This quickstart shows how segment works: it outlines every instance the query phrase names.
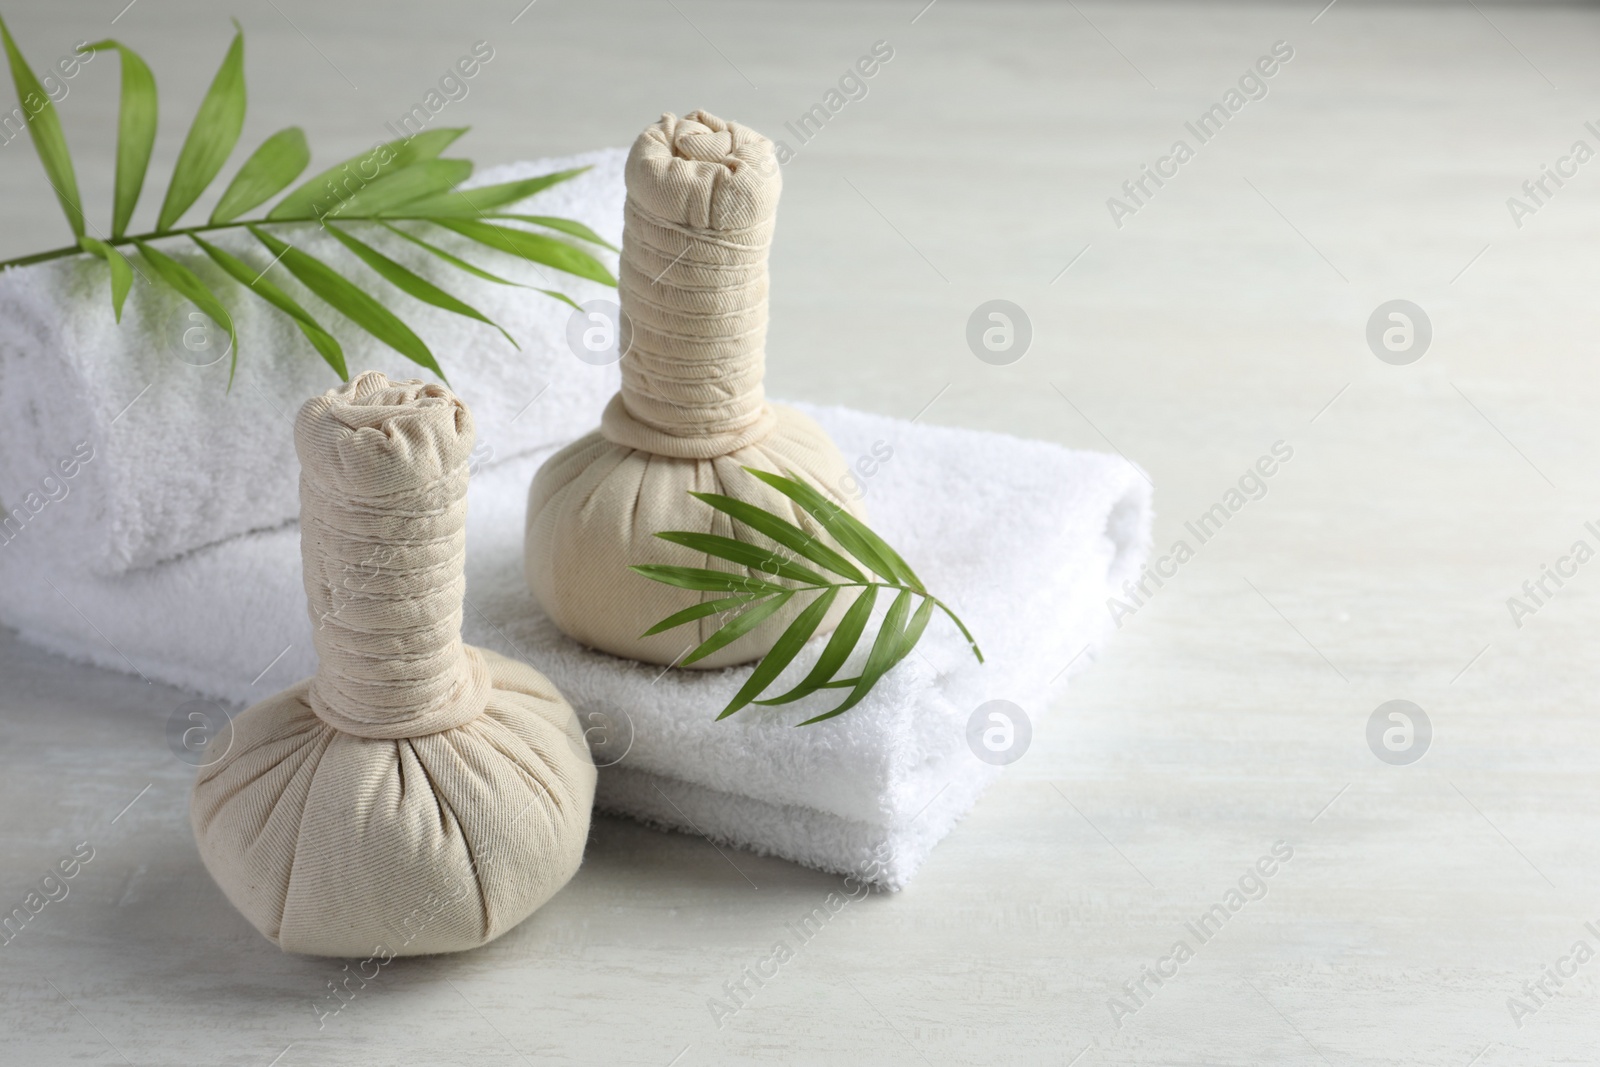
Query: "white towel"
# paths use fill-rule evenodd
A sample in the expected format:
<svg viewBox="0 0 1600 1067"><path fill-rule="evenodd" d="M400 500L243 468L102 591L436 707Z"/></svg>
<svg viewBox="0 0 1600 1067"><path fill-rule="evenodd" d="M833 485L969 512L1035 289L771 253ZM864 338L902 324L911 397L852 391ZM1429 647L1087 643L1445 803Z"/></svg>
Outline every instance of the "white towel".
<svg viewBox="0 0 1600 1067"><path fill-rule="evenodd" d="M482 472L473 482L470 504L466 640L526 660L551 677L586 720L631 739L625 758L601 772L599 807L839 873L854 873L899 888L998 772L967 747L968 719L992 698L1011 701L1037 720L1061 687L1055 678L1087 666L1113 629L1106 598L1138 574L1150 537L1150 491L1144 475L1121 458L987 433L919 425L849 410L798 405L821 423L849 458L873 456L877 471L862 481L871 523L964 618L989 660L978 666L953 627L936 614L922 643L857 708L827 723L796 729L793 724L829 706L837 691L782 708L750 707L725 721L713 719L750 671L669 671L587 650L561 635L535 607L520 575L526 486L544 452ZM45 648L234 701L252 702L311 672L313 661L298 568L297 531L287 528L239 538L155 568L111 578L32 565L22 540L0 552L0 619ZM796 680L821 650L814 642L778 683ZM70 499L58 508L57 521L72 519Z"/></svg>
<svg viewBox="0 0 1600 1067"><path fill-rule="evenodd" d="M113 574L170 558L234 535L291 522L298 514L298 467L288 426L302 402L339 382L290 320L248 293L189 242L169 241L160 246L202 275L231 311L241 338L236 381L227 394L228 359L202 368L178 358L192 307L169 290L141 284L137 275L120 326L113 319L105 263L83 256L0 272L0 512L0 543L38 537L26 529L67 495L79 496L76 522L56 539L58 558L85 562L100 574ZM573 355L566 338L570 307L542 294L473 278L392 235L369 236L359 225L351 231L500 323L522 347L519 353L493 328L427 305L398 292L325 234L309 226L282 232L298 247L334 265L393 308L433 350L456 392L472 407L480 428L480 455L485 465L570 439L594 423L587 400L602 403L618 386L615 366L592 366ZM470 184L509 181L592 163L593 170L528 199L520 209L583 221L614 245L621 240L624 149L494 167ZM351 375L373 368L402 379L428 375L314 298L279 266L273 277L341 340ZM527 264L431 227L427 239L506 278L567 293L579 302L617 297L614 289ZM264 267L272 260L244 231L224 231L213 242ZM586 246L614 269L614 254Z"/></svg>

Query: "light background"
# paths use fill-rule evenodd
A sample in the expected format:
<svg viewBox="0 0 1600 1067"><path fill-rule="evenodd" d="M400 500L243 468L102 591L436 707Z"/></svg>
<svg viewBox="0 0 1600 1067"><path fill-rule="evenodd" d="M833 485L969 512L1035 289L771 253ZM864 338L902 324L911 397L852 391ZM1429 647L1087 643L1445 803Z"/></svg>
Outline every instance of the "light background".
<svg viewBox="0 0 1600 1067"><path fill-rule="evenodd" d="M3 14L37 66L82 40L117 34L152 62L166 104L151 181L161 183L238 16L247 30L250 146L282 125L303 124L320 162L369 146L478 39L497 55L440 121L475 127L459 149L482 166L626 143L661 111L703 107L777 135L880 38L895 57L788 167L773 265L771 393L1123 452L1155 480L1160 550L1280 439L1295 457L1118 635L1107 656L1037 723L1033 748L938 849L908 891L851 905L720 1031L705 1004L840 882L781 862L730 854L756 891L705 841L598 818L584 870L556 900L500 942L461 957L398 963L319 1032L312 1007L338 966L282 956L248 929L204 875L186 829L188 769L166 753L161 724L185 695L49 658L0 635L0 907L84 838L98 851L71 891L0 952L1 1058L34 1064L722 1063L1435 1064L1453 1067L1589 1062L1598 1043L1596 961L1518 1029L1506 1002L1600 922L1595 643L1600 563L1591 564L1518 629L1505 602L1597 521L1595 290L1600 258L1600 160L1591 161L1519 229L1505 202L1580 138L1600 150L1600 12L1576 6L1290 4L736 3L678 0L620 4L490 3L116 2L6 4ZM1134 1017L1115 1027L1106 1003L1279 838L1293 842L1295 859ZM1119 230L1105 203L1279 39L1296 54L1227 128ZM29 146L0 146L0 258L57 245L67 232ZM104 57L77 78L62 108L87 203L109 204L115 61ZM964 344L967 315L992 297L1016 301L1033 321L1033 348L1010 367L981 364ZM1418 764L1385 766L1364 741L1368 715L1394 697L1426 708L1435 740ZM1363 340L1372 309L1400 297L1426 309L1435 340L1415 365L1382 364Z"/></svg>

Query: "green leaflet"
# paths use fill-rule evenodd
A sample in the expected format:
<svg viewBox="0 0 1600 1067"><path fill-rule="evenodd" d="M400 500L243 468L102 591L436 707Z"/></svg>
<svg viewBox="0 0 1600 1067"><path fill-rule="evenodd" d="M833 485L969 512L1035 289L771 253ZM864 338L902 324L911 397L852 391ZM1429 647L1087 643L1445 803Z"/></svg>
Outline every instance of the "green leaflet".
<svg viewBox="0 0 1600 1067"><path fill-rule="evenodd" d="M417 163L437 158L442 151L467 131L464 127L426 131L406 141L394 141L379 145L341 162L316 175L291 191L266 216L267 221L279 221L320 218L362 188L384 176Z"/></svg>
<svg viewBox="0 0 1600 1067"><path fill-rule="evenodd" d="M480 279L499 284L524 288L528 287L484 270L423 239L384 220L378 220L385 229L424 249L449 264Z"/></svg>
<svg viewBox="0 0 1600 1067"><path fill-rule="evenodd" d="M514 348L521 349L514 339L501 327L475 309L423 278L333 225L329 223L326 227L327 232L388 281L415 298L448 311L479 321L497 329Z"/></svg>
<svg viewBox="0 0 1600 1067"><path fill-rule="evenodd" d="M880 576L892 582L899 582L921 590L922 584L913 571L897 553L872 531L839 505L803 481L792 471L787 471L787 478L754 468L746 467L747 472L792 499L824 526L843 546Z"/></svg>
<svg viewBox="0 0 1600 1067"><path fill-rule="evenodd" d="M85 236L80 238L80 245L86 250L106 261L109 267L111 291L115 319L119 324L125 301L133 281L133 269L127 260L119 250L92 237Z"/></svg>
<svg viewBox="0 0 1600 1067"><path fill-rule="evenodd" d="M470 177L473 167L470 161L457 159L433 159L393 171L362 187L322 216L325 221L333 218L346 219L378 217L387 213L410 200L455 186Z"/></svg>
<svg viewBox="0 0 1600 1067"><path fill-rule="evenodd" d="M111 236L114 240L123 236L137 204L147 172L158 125L158 94L153 74L139 55L117 41L109 39L86 46L88 50L99 52L114 50L119 53L121 66L120 111Z"/></svg>
<svg viewBox="0 0 1600 1067"><path fill-rule="evenodd" d="M681 531L657 532L658 538L797 584L792 586L722 571L649 564L629 568L652 580L687 589L741 594L679 611L646 631L646 637L753 600L757 603L707 639L686 664L738 639L781 608L792 596L811 591L819 594L778 637L718 718L726 718L750 704L780 707L824 690L849 688L846 698L832 709L798 723L806 726L831 719L855 707L919 643L936 608L944 612L960 630L980 664L984 657L960 618L924 588L906 561L876 533L798 478L743 468L815 517L842 545L884 580L871 581L851 562L782 517L729 496L691 492L694 497L842 579L838 581L803 566L773 548L713 535ZM797 685L779 696L762 698L762 694L795 659L817 631L843 589L859 589L811 669ZM859 671L851 677L840 676L866 631L880 589L896 593Z"/></svg>
<svg viewBox="0 0 1600 1067"><path fill-rule="evenodd" d="M629 567L634 571L652 580L681 588L700 591L764 594L778 594L792 591L786 587L742 574L706 569L664 565L647 564Z"/></svg>
<svg viewBox="0 0 1600 1067"><path fill-rule="evenodd" d="M819 541L816 537L778 516L772 514L744 501L718 494L691 492L691 495L817 564L854 582L865 582L865 575L847 559Z"/></svg>
<svg viewBox="0 0 1600 1067"><path fill-rule="evenodd" d="M437 224L487 246L588 279L615 286L617 281L602 264L587 253L569 244L538 234L479 221L443 218L434 220Z"/></svg>
<svg viewBox="0 0 1600 1067"><path fill-rule="evenodd" d="M212 245L196 235L191 234L191 239L228 273L254 293L291 317L313 346L341 379L347 381L349 377L342 349L337 340L298 303L265 278L265 271L257 272L246 263L224 250Z"/></svg>
<svg viewBox="0 0 1600 1067"><path fill-rule="evenodd" d="M558 300L581 312L581 306L568 296L558 291L523 285L484 270L417 236L399 228L384 220L378 220L386 229L423 248L450 265L481 279L498 284L530 289Z"/></svg>
<svg viewBox="0 0 1600 1067"><path fill-rule="evenodd" d="M592 168L582 167L541 176L469 189L438 193L405 205L404 217L430 218L457 217L473 219L479 218L496 208L526 199L543 190L582 174Z"/></svg>
<svg viewBox="0 0 1600 1067"><path fill-rule="evenodd" d="M303 131L298 127L290 127L273 134L246 160L225 191L209 219L212 224L228 222L263 203L280 192L304 171L310 160L310 151Z"/></svg>
<svg viewBox="0 0 1600 1067"><path fill-rule="evenodd" d="M18 49L4 22L0 18L0 38L3 42L20 105L26 116L30 136L47 177L66 216L75 239L85 235L85 221L71 156L54 105Z"/></svg>
<svg viewBox="0 0 1600 1067"><path fill-rule="evenodd" d="M876 600L877 587L869 586L862 590L845 614L812 670L800 683L783 695L755 702L765 705L779 705L794 702L820 689L829 687L830 681L844 665L863 633Z"/></svg>
<svg viewBox="0 0 1600 1067"><path fill-rule="evenodd" d="M246 93L243 64L244 52L243 31L239 29L194 119L179 155L159 214L156 232L165 233L199 197L220 171L237 142L243 125L246 109Z"/></svg>
<svg viewBox="0 0 1600 1067"><path fill-rule="evenodd" d="M757 594L740 594L735 596L703 602L677 612L653 626L640 636L650 636L671 629L688 622L721 612L735 609L757 598Z"/></svg>
<svg viewBox="0 0 1600 1067"><path fill-rule="evenodd" d="M698 661L725 647L752 630L763 621L783 608L794 594L787 590L777 595L759 601L716 631L704 642L681 662L685 666Z"/></svg>
<svg viewBox="0 0 1600 1067"><path fill-rule="evenodd" d="M782 577L805 583L822 584L827 581L822 575L794 563L773 550L718 535L689 532L658 532L656 537L751 569L772 576Z"/></svg>
<svg viewBox="0 0 1600 1067"><path fill-rule="evenodd" d="M402 321L378 302L319 260L283 242L253 225L247 228L298 280L325 302L356 324L409 359L430 370L443 380L447 379L424 342Z"/></svg>
<svg viewBox="0 0 1600 1067"><path fill-rule="evenodd" d="M857 683L846 700L832 710L803 721L799 725L809 725L839 716L861 701L883 675L909 651L910 645L906 643L905 620L910 611L910 604L914 594L909 590L902 590L892 603L875 640Z"/></svg>
<svg viewBox="0 0 1600 1067"><path fill-rule="evenodd" d="M556 230L603 247L614 252L620 251L585 225L576 221L547 216L493 213L485 217L494 220L500 219L524 222Z"/></svg>
<svg viewBox="0 0 1600 1067"><path fill-rule="evenodd" d="M719 715L718 719L726 718L751 703L792 661L819 627L839 592L837 586L827 589L799 614L757 666L750 677Z"/></svg>
<svg viewBox="0 0 1600 1067"><path fill-rule="evenodd" d="M238 354L238 340L232 318L220 301L191 269L142 241L134 241L136 247L160 278L197 306L201 311L229 333L230 341L230 368L228 386L230 390L236 373Z"/></svg>
<svg viewBox="0 0 1600 1067"><path fill-rule="evenodd" d="M534 291L553 298L568 305L574 309L581 312L584 309L574 300L565 294L555 290L534 287Z"/></svg>

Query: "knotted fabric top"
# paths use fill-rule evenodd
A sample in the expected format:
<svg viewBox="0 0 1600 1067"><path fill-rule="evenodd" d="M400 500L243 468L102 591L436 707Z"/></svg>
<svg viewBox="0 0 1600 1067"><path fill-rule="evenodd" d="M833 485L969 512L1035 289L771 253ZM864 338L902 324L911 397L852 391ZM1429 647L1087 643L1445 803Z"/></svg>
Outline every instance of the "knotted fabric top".
<svg viewBox="0 0 1600 1067"><path fill-rule="evenodd" d="M483 712L492 686L484 662L461 642L468 462L476 431L469 410L445 387L416 380L392 382L379 372L369 372L304 404L295 423L295 441L301 465L301 537L305 587L319 665L308 694L314 714L338 730L368 738L419 737L466 724Z"/></svg>
<svg viewBox="0 0 1600 1067"><path fill-rule="evenodd" d="M612 442L668 456L707 458L723 455L763 439L776 427L776 416L766 404L763 387L768 284L767 260L782 181L771 141L748 128L696 110L681 120L669 112L638 136L626 164L627 197L619 282L620 301L631 336L621 363L622 387L603 415L602 432Z"/></svg>

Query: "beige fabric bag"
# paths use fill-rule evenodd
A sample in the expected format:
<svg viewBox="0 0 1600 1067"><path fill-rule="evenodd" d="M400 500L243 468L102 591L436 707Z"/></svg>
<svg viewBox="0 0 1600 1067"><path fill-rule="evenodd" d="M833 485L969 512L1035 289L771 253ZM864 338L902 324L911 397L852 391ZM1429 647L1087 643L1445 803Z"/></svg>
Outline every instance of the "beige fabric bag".
<svg viewBox="0 0 1600 1067"><path fill-rule="evenodd" d="M262 933L288 951L354 957L439 953L481 946L517 924L565 884L580 866L597 776L574 712L549 681L524 664L461 643L467 472L475 425L464 404L444 387L368 373L303 405L294 430L300 459L304 579L320 665L315 676L241 713L225 756L200 772L192 795L191 819L203 861L227 896Z"/></svg>
<svg viewBox="0 0 1600 1067"><path fill-rule="evenodd" d="M858 516L861 508L842 491L850 470L835 445L814 422L795 411L766 403L763 388L768 283L767 260L782 181L771 142L748 128L697 110L681 120L668 113L638 136L626 164L627 195L619 290L625 324L621 390L604 411L601 428L552 456L531 483L525 545L525 576L541 607L563 631L581 642L619 655L664 664L675 662L722 625L716 616L645 639L639 635L671 613L716 596L663 586L626 570L630 564L659 563L737 571L736 567L653 537L656 532L683 529L740 538L743 528L688 495L688 490L722 493L758 505L821 537L820 527L784 497L739 469L792 470ZM810 598L799 598L759 628L693 666L711 669L762 656ZM844 605L818 631L832 629Z"/></svg>

